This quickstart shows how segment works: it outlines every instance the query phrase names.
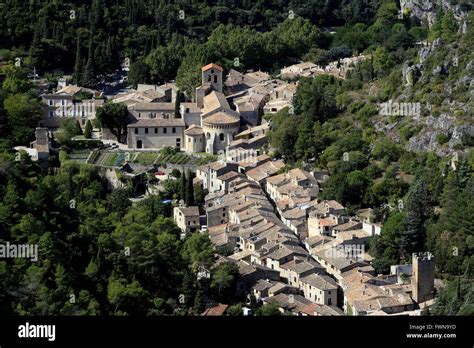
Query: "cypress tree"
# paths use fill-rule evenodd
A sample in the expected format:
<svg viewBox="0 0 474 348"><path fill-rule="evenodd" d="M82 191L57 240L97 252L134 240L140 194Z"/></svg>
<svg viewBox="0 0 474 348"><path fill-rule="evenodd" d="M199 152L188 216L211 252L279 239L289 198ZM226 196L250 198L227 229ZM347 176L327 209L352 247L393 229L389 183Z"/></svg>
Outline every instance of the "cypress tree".
<svg viewBox="0 0 474 348"><path fill-rule="evenodd" d="M82 75L83 73L83 60L81 54L81 49L80 36L78 32L77 38L76 51L76 55L74 73L74 80L75 84L80 85L84 84L83 83Z"/></svg>
<svg viewBox="0 0 474 348"><path fill-rule="evenodd" d="M102 75L103 74L105 69L104 68L107 63L104 60L105 55L104 54L103 45L101 44L95 48L94 53L95 70L98 75Z"/></svg>
<svg viewBox="0 0 474 348"><path fill-rule="evenodd" d="M432 209L429 188L425 178L418 178L412 185L407 195L405 206L406 213L405 218L405 229L402 234L400 240L402 252L406 255L409 255L413 252L420 251L424 239L425 229L424 223L430 214Z"/></svg>
<svg viewBox="0 0 474 348"><path fill-rule="evenodd" d="M176 95L175 106L175 117L177 118L181 118L180 109L181 96L181 92L182 91L178 90Z"/></svg>
<svg viewBox="0 0 474 348"><path fill-rule="evenodd" d="M87 139L91 139L92 135L92 125L90 121L91 120L87 120L85 127L84 133L84 137Z"/></svg>
<svg viewBox="0 0 474 348"><path fill-rule="evenodd" d="M105 48L105 59L108 63L105 68L106 68L107 72L110 73L114 71L115 69L113 57L112 39L113 38L109 37Z"/></svg>
<svg viewBox="0 0 474 348"><path fill-rule="evenodd" d="M184 201L186 197L186 179L185 174L183 169L181 172L181 177L180 194L180 199Z"/></svg>
<svg viewBox="0 0 474 348"><path fill-rule="evenodd" d="M89 41L89 46L88 57L87 62L84 68L84 72L83 81L84 85L91 88L95 86L96 79L95 72L94 58L92 44L92 36L91 34Z"/></svg>
<svg viewBox="0 0 474 348"><path fill-rule="evenodd" d="M185 194L186 204L188 206L193 206L194 204L194 196L193 177L192 172L188 170L187 175L186 190Z"/></svg>
<svg viewBox="0 0 474 348"><path fill-rule="evenodd" d="M35 30L33 39L29 54L32 66L38 68L43 68L42 61L43 51L41 43L41 39L38 30Z"/></svg>

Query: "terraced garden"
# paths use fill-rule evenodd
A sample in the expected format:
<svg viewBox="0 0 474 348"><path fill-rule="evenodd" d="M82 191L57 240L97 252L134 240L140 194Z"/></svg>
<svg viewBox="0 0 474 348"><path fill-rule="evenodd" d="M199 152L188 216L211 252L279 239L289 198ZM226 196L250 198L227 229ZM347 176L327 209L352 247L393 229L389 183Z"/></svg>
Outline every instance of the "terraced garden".
<svg viewBox="0 0 474 348"><path fill-rule="evenodd" d="M178 165L197 166L209 163L218 159L214 156L207 154L191 155L181 152L169 154L157 152L125 152L117 151L111 152L96 150L90 155L88 163L103 166L120 166L127 161L144 165L151 165L155 164L159 165L172 164ZM89 155L87 152L82 154L71 154L69 158L76 160L85 161Z"/></svg>
<svg viewBox="0 0 474 348"><path fill-rule="evenodd" d="M215 156L208 155L196 156L191 156L184 153L178 153L174 154L160 154L157 159L157 163L165 164L167 163L181 165L203 165L216 160Z"/></svg>
<svg viewBox="0 0 474 348"><path fill-rule="evenodd" d="M85 163L88 158L90 154L90 151L86 151L84 152L75 152L68 154L68 159L80 162Z"/></svg>

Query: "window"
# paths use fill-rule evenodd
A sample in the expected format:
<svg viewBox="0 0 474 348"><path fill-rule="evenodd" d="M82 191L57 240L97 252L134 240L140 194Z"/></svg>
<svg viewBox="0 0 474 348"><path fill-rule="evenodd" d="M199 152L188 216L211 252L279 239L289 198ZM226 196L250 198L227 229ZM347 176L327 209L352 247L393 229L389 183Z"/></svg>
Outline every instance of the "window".
<svg viewBox="0 0 474 348"><path fill-rule="evenodd" d="M145 128L145 134L148 134L148 128Z"/></svg>
<svg viewBox="0 0 474 348"><path fill-rule="evenodd" d="M48 100L48 102L49 106L53 106L53 100L49 99L51 100Z"/></svg>
<svg viewBox="0 0 474 348"><path fill-rule="evenodd" d="M48 115L49 113L49 117L53 117L54 115L54 111L49 111Z"/></svg>
<svg viewBox="0 0 474 348"><path fill-rule="evenodd" d="M190 112L190 109L188 108L187 107L185 112L188 113Z"/></svg>
<svg viewBox="0 0 474 348"><path fill-rule="evenodd" d="M191 221L188 221L188 227L191 223Z"/></svg>
<svg viewBox="0 0 474 348"><path fill-rule="evenodd" d="M208 78L208 82L211 82L211 76L209 74Z"/></svg>
<svg viewBox="0 0 474 348"><path fill-rule="evenodd" d="M158 132L158 128L154 128L154 133L157 134Z"/></svg>
<svg viewBox="0 0 474 348"><path fill-rule="evenodd" d="M138 128L135 128L134 133L137 134L138 134Z"/></svg>
<svg viewBox="0 0 474 348"><path fill-rule="evenodd" d="M166 134L167 133L167 129L165 126L163 129L163 133Z"/></svg>
<svg viewBox="0 0 474 348"><path fill-rule="evenodd" d="M214 75L214 83L217 83L218 82L217 77L217 75Z"/></svg>
<svg viewBox="0 0 474 348"><path fill-rule="evenodd" d="M176 133L176 129L174 126L172 129L172 133Z"/></svg>
<svg viewBox="0 0 474 348"><path fill-rule="evenodd" d="M220 141L224 141L224 134L222 133L220 133L219 136Z"/></svg>

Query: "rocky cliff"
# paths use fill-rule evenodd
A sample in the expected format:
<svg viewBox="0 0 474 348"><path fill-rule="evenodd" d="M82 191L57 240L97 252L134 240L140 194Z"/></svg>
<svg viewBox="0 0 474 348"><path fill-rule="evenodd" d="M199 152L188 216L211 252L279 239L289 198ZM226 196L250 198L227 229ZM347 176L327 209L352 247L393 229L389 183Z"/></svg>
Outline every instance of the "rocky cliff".
<svg viewBox="0 0 474 348"><path fill-rule="evenodd" d="M465 27L465 22L470 5L470 0L466 1L440 0L400 0L400 7L405 15L418 18L421 21L427 24L430 29L433 24L439 9L446 11L452 11L457 21L461 24L461 28Z"/></svg>

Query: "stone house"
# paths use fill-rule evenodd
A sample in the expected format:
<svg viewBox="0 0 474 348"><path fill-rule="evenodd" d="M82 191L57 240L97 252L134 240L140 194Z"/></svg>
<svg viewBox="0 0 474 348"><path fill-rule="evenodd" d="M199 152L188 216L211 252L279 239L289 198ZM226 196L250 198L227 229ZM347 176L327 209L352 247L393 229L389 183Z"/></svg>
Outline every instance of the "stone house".
<svg viewBox="0 0 474 348"><path fill-rule="evenodd" d="M154 149L168 147L175 147L180 149L184 146L183 142L185 125L183 119L176 119L172 118L168 119L164 118L149 118L145 119L141 119L127 126L127 148L136 150L141 149Z"/></svg>
<svg viewBox="0 0 474 348"><path fill-rule="evenodd" d="M175 222L180 229L185 234L199 230L200 228L199 210L197 206L191 206L189 207L174 207L173 212L173 217Z"/></svg>
<svg viewBox="0 0 474 348"><path fill-rule="evenodd" d="M337 292L338 286L336 282L329 276L312 273L300 279L300 287L303 291L305 297L310 300L317 303L331 306L332 305L337 306Z"/></svg>

